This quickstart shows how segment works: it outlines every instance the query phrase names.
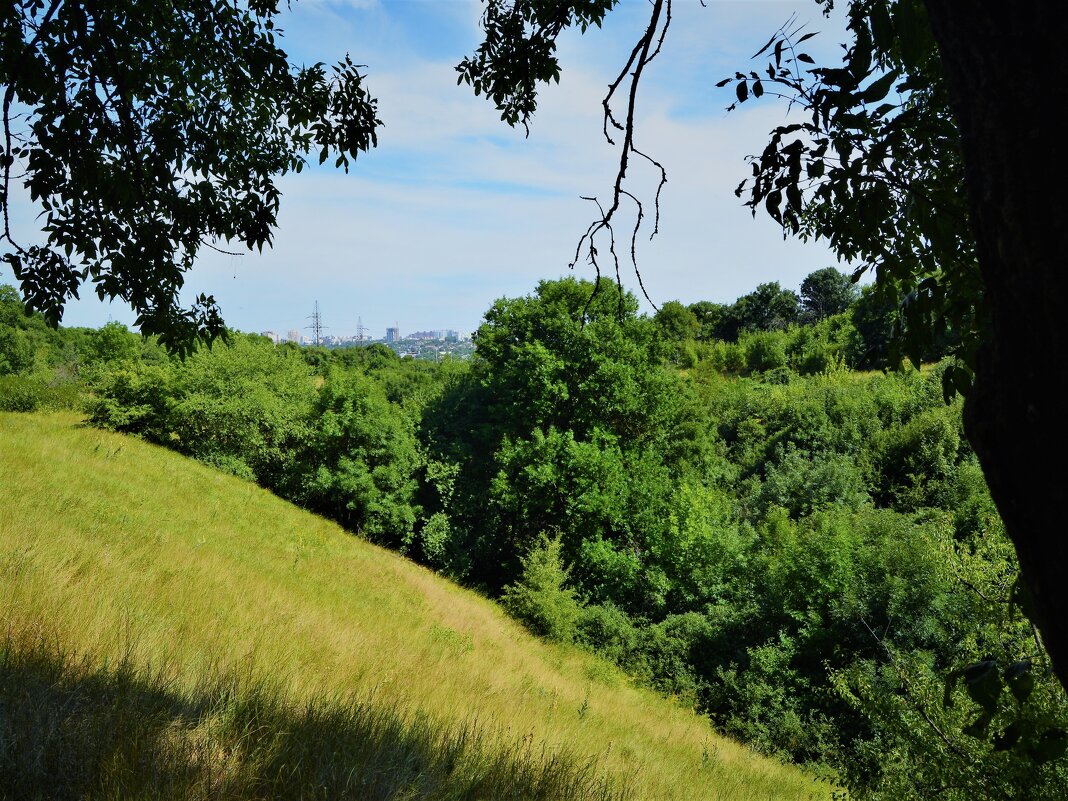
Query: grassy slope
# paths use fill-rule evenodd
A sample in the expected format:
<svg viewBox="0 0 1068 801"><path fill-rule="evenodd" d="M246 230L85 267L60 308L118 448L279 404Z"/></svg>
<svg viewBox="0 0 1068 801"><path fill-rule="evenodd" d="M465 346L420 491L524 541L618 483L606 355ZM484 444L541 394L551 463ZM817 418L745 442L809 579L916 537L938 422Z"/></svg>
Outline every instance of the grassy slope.
<svg viewBox="0 0 1068 801"><path fill-rule="evenodd" d="M580 652L539 642L503 615L495 605L383 549L374 547L254 486L143 442L82 427L70 416L0 414L0 619L8 633L0 660L0 684L44 688L41 698L24 691L23 707L92 707L90 687L136 673L139 703L171 693L195 710L171 715L165 729L186 743L216 736L215 755L187 744L176 758L200 765L234 759L265 731L307 729L313 710L356 709L317 729L340 742L378 712L389 717L391 738L422 739L424 756L441 764L407 769L425 784L439 782L455 765L440 754L452 747L480 753L483 762L506 753L512 773L497 784L516 787L515 772L536 763L547 773L586 775L569 788L532 784L514 797L622 797L641 799L804 799L829 797L828 789L788 767L767 760L715 735L701 718L628 683L600 661ZM205 734L208 711L222 703L207 690L237 676L266 676L275 703L238 748L219 734ZM243 769L258 775L234 798L282 795L278 775L311 759L285 752L276 735L271 756ZM495 798L484 777L459 789L418 789L412 781L383 785L376 798ZM60 712L25 725L50 742L73 737ZM98 795L124 795L126 767L112 771L90 770ZM118 725L101 722L129 692L98 691L97 739ZM219 775L206 784L173 778L175 796L219 793ZM0 700L0 725L16 720L11 686ZM9 771L20 732L0 732L0 750L7 746ZM338 767L317 753L317 770L337 773ZM139 753L122 764L141 764L161 757ZM328 792L309 786L288 793L307 797ZM362 762L361 771L373 770L381 748ZM255 681L245 680L240 691L252 695ZM594 773L609 785L595 793ZM154 715L175 707L159 701Z"/></svg>

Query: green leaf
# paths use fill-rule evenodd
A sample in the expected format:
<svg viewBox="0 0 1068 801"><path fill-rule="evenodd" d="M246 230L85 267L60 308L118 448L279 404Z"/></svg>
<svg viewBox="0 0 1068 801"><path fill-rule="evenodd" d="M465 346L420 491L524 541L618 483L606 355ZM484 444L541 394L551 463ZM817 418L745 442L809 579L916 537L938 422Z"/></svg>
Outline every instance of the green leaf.
<svg viewBox="0 0 1068 801"><path fill-rule="evenodd" d="M885 98L899 76L893 70L875 81L866 88L861 95L861 100L865 103L875 103Z"/></svg>
<svg viewBox="0 0 1068 801"><path fill-rule="evenodd" d="M1002 689L1001 677L994 660L985 660L964 668L963 677L968 694L990 717L997 712L998 702Z"/></svg>
<svg viewBox="0 0 1068 801"><path fill-rule="evenodd" d="M1042 733L1037 740L1027 751L1034 761L1040 764L1052 761L1061 757L1068 751L1068 733L1061 729L1053 728Z"/></svg>

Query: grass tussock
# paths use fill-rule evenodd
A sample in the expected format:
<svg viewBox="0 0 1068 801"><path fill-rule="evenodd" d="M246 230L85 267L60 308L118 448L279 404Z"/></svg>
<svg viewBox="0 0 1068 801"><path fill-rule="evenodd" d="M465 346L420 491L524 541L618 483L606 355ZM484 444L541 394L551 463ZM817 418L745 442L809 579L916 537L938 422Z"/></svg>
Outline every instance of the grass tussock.
<svg viewBox="0 0 1068 801"><path fill-rule="evenodd" d="M376 548L252 485L133 439L81 427L72 415L0 415L0 474L4 478L0 518L0 798L311 799L465 799L803 801L830 798L829 786L717 736L699 715L633 685L605 663L574 649L546 644L527 635L493 604L389 552Z"/></svg>

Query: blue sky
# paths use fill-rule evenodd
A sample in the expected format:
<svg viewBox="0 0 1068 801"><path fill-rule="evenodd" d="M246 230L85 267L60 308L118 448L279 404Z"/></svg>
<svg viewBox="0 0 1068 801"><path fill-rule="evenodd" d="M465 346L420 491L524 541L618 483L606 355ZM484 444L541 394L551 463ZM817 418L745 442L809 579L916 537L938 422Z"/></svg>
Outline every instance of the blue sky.
<svg viewBox="0 0 1068 801"><path fill-rule="evenodd" d="M455 64L480 42L479 0L300 0L283 19L284 46L295 63L334 62L347 52L367 68L369 89L380 98L380 148L360 158L348 174L323 167L280 179L283 199L274 249L236 257L207 252L187 278L187 292L215 294L230 325L248 331L303 329L317 299L330 334L353 334L360 319L376 338L396 322L404 332L432 328L474 329L493 299L530 293L538 280L566 275L578 238L592 219L590 205L579 196L608 194L618 156L601 135L600 98L641 30L649 5L643 0L624 0L599 30L567 33L561 40L562 84L544 89L529 139L503 125L491 105L456 83ZM748 59L793 12L823 34L807 43L813 56L833 56L844 37L841 17L825 19L816 3L767 0L675 0L675 18L664 51L647 72L639 96L638 145L665 163L670 178L663 195L661 235L638 240L644 283L654 301L728 301L770 279L795 289L806 273L837 262L823 244L784 240L774 223L760 215L754 219L732 191L748 171L743 157L764 147L768 131L784 119L785 108L775 102L747 103L729 116L730 89L715 90L714 82L752 63ZM96 326L113 319L129 323L134 315L120 304L100 304L88 287L66 313L65 324ZM31 238L33 209L15 208L16 235ZM648 194L655 190L655 176L635 168L635 188ZM623 273L627 288L638 289L632 273ZM0 268L0 282L14 283L11 274ZM574 273L592 277L581 264Z"/></svg>

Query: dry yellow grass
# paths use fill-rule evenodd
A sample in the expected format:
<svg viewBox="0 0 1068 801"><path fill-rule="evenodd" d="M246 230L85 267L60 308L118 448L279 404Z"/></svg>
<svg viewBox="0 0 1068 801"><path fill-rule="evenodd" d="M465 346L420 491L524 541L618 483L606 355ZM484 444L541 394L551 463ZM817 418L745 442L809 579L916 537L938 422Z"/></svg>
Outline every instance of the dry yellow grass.
<svg viewBox="0 0 1068 801"><path fill-rule="evenodd" d="M523 741L597 760L598 770L638 800L827 799L831 789L792 767L768 760L714 733L703 718L629 682L606 663L575 649L550 645L528 635L492 603L392 553L369 544L255 486L132 438L84 428L73 415L0 415L0 614L11 627L43 624L61 646L106 662L129 652L135 663L164 671L178 686L189 687L235 669L266 674L295 702L353 695L425 715L445 726L474 721L503 745Z"/></svg>

